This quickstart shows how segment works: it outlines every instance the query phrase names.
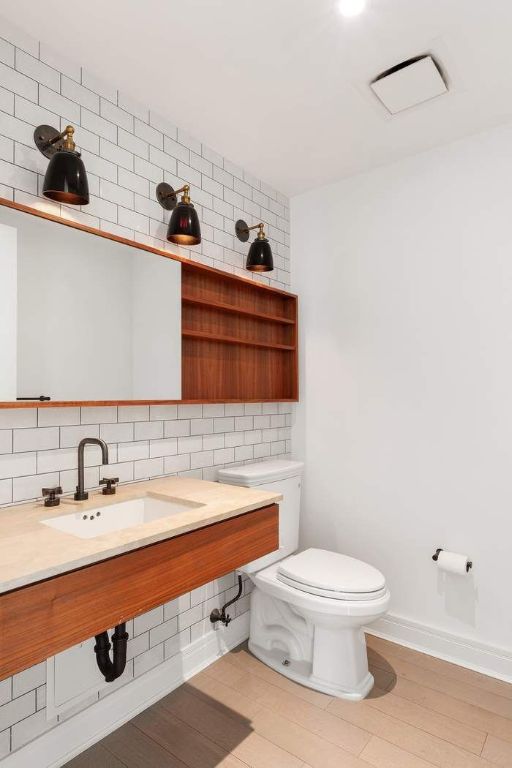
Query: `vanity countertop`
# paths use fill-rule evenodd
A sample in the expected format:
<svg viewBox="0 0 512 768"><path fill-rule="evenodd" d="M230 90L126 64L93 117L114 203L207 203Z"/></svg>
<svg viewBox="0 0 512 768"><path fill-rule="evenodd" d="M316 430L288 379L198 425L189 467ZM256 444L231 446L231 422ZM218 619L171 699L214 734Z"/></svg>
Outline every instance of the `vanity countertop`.
<svg viewBox="0 0 512 768"><path fill-rule="evenodd" d="M63 497L58 507L45 507L42 501L0 508L0 594L5 592L173 537L279 502L283 498L280 494L188 478L168 477L119 486L115 495L105 496L99 491L91 492L86 502L75 502L72 497ZM139 498L149 496L166 500L182 500L202 505L171 516L87 539L83 539L47 526L40 521L70 513L84 513L89 510Z"/></svg>

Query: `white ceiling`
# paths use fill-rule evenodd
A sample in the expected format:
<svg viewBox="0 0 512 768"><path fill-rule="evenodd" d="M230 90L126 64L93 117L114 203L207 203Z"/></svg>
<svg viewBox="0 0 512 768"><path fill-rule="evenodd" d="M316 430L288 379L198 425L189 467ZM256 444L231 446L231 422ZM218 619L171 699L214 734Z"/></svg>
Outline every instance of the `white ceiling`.
<svg viewBox="0 0 512 768"><path fill-rule="evenodd" d="M489 127L512 118L512 3L507 0L368 0L367 10L357 18L345 19L338 13L335 0L86 0L81 3L67 3L62 0L0 0L0 13L33 36L39 38L194 135L225 156L286 193L294 194ZM396 116L389 116L367 85L377 73L407 58L431 51L447 71L451 92Z"/></svg>

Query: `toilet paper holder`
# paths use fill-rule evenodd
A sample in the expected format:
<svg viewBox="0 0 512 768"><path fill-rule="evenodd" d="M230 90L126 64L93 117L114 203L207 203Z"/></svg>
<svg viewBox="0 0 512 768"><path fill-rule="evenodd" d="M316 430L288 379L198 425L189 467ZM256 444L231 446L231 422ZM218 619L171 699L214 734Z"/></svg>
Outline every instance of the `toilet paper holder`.
<svg viewBox="0 0 512 768"><path fill-rule="evenodd" d="M435 552L432 556L432 560L436 562L438 561L439 555L443 550L442 548L437 548ZM468 561L466 565L466 572L469 572L473 565L472 561Z"/></svg>

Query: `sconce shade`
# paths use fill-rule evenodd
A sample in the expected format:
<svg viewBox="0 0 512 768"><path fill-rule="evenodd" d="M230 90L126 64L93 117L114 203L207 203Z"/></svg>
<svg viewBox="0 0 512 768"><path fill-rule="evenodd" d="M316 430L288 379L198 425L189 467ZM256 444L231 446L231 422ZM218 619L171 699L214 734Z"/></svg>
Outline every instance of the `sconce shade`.
<svg viewBox="0 0 512 768"><path fill-rule="evenodd" d="M58 150L51 158L45 175L43 187L43 195L50 199L74 205L85 205L89 203L89 193L87 176L84 163L76 152L64 150Z"/></svg>
<svg viewBox="0 0 512 768"><path fill-rule="evenodd" d="M183 201L178 202L173 210L168 224L167 239L171 242L181 245L187 246L196 245L201 242L201 233L198 215L192 203L188 203Z"/></svg>
<svg viewBox="0 0 512 768"><path fill-rule="evenodd" d="M257 272L265 272L274 270L272 251L269 242L266 238L257 237L251 244L247 258L246 265L246 270Z"/></svg>

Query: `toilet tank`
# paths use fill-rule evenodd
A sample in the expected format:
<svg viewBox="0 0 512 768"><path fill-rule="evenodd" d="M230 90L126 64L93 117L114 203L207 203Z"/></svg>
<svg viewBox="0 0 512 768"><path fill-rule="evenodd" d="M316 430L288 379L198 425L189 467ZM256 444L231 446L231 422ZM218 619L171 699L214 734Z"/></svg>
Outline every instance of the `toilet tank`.
<svg viewBox="0 0 512 768"><path fill-rule="evenodd" d="M218 471L218 482L245 487L258 487L265 490L282 494L283 498L279 503L279 550L256 560L239 569L246 573L253 573L280 560L296 551L298 547L300 507L301 480L303 469L303 462L284 460L270 460L247 464L237 467L223 469Z"/></svg>

